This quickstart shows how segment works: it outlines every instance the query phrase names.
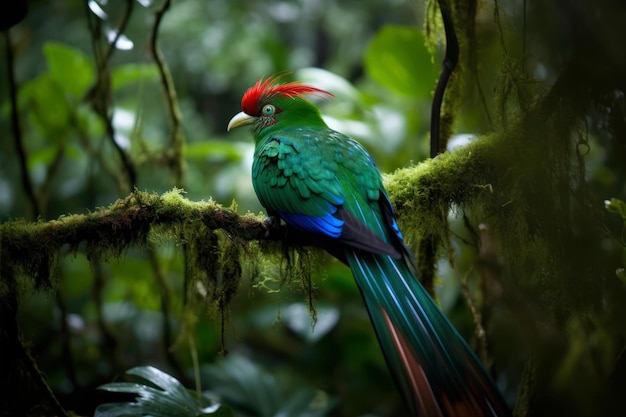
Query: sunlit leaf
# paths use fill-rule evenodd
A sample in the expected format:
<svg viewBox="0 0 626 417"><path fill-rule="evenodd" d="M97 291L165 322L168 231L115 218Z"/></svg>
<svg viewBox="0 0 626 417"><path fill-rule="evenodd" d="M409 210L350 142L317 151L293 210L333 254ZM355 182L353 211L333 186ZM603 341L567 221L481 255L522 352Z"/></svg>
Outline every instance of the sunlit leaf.
<svg viewBox="0 0 626 417"><path fill-rule="evenodd" d="M80 100L92 83L94 79L94 70L91 62L83 52L75 48L56 42L47 42L43 47L45 57L47 61L51 76L59 85L65 93L73 97L76 101Z"/></svg>
<svg viewBox="0 0 626 417"><path fill-rule="evenodd" d="M430 91L434 88L439 71L433 63L432 58L425 45L424 35L420 29L410 27L390 25L382 28L373 39L366 52L365 61L365 68L368 75L383 86L397 93L417 97L430 97Z"/></svg>

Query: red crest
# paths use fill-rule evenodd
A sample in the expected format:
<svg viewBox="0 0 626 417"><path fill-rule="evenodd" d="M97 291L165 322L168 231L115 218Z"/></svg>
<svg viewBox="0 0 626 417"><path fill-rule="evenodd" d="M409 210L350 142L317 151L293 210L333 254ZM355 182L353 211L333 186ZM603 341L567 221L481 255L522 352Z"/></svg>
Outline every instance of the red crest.
<svg viewBox="0 0 626 417"><path fill-rule="evenodd" d="M265 80L261 79L246 91L242 99L242 108L245 113L252 116L259 116L261 108L260 103L264 102L276 96L282 96L290 98L301 97L308 94L320 94L318 95L333 97L332 93L310 86L303 85L299 82L292 82L280 84L279 81L286 73L280 73L269 77Z"/></svg>

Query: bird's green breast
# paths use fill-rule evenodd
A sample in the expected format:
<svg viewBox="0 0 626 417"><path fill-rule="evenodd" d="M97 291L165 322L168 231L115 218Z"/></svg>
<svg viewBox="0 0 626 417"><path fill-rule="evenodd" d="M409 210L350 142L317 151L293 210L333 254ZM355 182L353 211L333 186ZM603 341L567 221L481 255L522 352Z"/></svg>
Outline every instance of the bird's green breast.
<svg viewBox="0 0 626 417"><path fill-rule="evenodd" d="M339 206L343 205L358 218L362 217L360 206L376 206L382 186L380 174L369 156L357 142L329 128L300 128L276 129L269 134L257 136L252 173L252 179L255 190L263 206L269 211L277 211L318 216L325 214L328 208L328 203Z"/></svg>

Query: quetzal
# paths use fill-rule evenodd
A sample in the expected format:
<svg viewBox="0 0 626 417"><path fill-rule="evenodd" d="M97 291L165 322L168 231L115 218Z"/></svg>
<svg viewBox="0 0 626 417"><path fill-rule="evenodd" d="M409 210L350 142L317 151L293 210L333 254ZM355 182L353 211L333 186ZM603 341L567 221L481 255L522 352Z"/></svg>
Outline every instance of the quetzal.
<svg viewBox="0 0 626 417"><path fill-rule="evenodd" d="M389 368L412 414L424 416L494 416L510 415L509 410L499 391L473 352L438 307L417 279L412 254L405 245L380 175L370 155L354 140L328 127L316 106L303 98L308 95L333 96L324 90L294 82L279 83L280 75L259 81L246 91L242 99L242 111L230 120L227 130L246 125L253 125L255 144L252 179L255 192L270 216L282 219L293 233L298 233L305 241L319 246L349 266L360 290Z"/></svg>

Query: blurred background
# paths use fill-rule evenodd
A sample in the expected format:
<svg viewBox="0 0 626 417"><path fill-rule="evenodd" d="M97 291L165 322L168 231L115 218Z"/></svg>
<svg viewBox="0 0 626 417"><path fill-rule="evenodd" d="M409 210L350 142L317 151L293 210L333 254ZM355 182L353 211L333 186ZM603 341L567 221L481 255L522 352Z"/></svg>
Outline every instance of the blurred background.
<svg viewBox="0 0 626 417"><path fill-rule="evenodd" d="M48 220L109 205L135 188L159 194L180 186L191 201L212 199L229 207L234 199L239 214L263 212L250 185L253 144L246 128L226 134L227 123L240 109L241 95L258 79L284 70L291 78L331 91L336 98L318 103L330 126L359 140L369 150L383 173L427 159L430 105L443 57L443 32L430 4L407 0L300 0L266 1L186 0L173 2L162 18L157 39L175 88L180 115L180 131L172 124L168 98L151 49L156 12L163 4L149 0L79 1L30 1L27 16L2 37L0 73L0 221L18 218ZM152 365L180 379L189 388L193 387L194 361L198 361L204 387L250 411L246 415L274 415L289 402L292 411L285 415L400 416L406 413L387 370L359 294L348 269L321 253L314 258L317 322L313 328L301 282L281 282L279 267L264 266L265 279L255 282L244 279L226 314L224 331L219 309L199 302L186 309L182 292L185 265L178 241L158 238L152 252L133 248L117 259L89 261L82 252L61 257L55 268L56 291L23 290L18 323L36 361L64 408L89 416L97 405L110 399L95 387L119 378L125 370L138 365ZM475 44L460 46L473 51L467 63L454 140L457 147L506 125L511 104L496 98L507 79L524 80L523 89L512 91L522 110L553 83L581 35L581 9L554 2L480 2L476 11ZM612 152L625 150L605 134L597 113L589 112L586 176L599 205L611 197L625 198L623 160ZM461 291L457 274L445 259L438 264L437 291L441 305L463 335L475 345L473 320ZM608 219L606 235L594 242L596 261L606 266L601 280L616 281L605 287L623 294L622 283L614 275L624 251L620 216ZM502 343L497 381L512 406L523 378L526 353L509 354ZM598 334L592 346L577 345L579 354L599 355L597 360L611 363L624 342L622 329ZM464 218L450 213L458 268L472 278L473 252L464 244ZM17 93L21 139L14 141L9 84L12 76ZM183 143L182 166L177 161L173 131ZM592 331L574 326L568 330L587 340ZM23 162L32 188L24 186ZM430 12L430 34L425 34L425 21ZM555 376L560 384L571 369ZM623 92L615 91L616 99L623 104ZM599 27L590 17L587 26ZM570 366L579 357L572 353Z"/></svg>

